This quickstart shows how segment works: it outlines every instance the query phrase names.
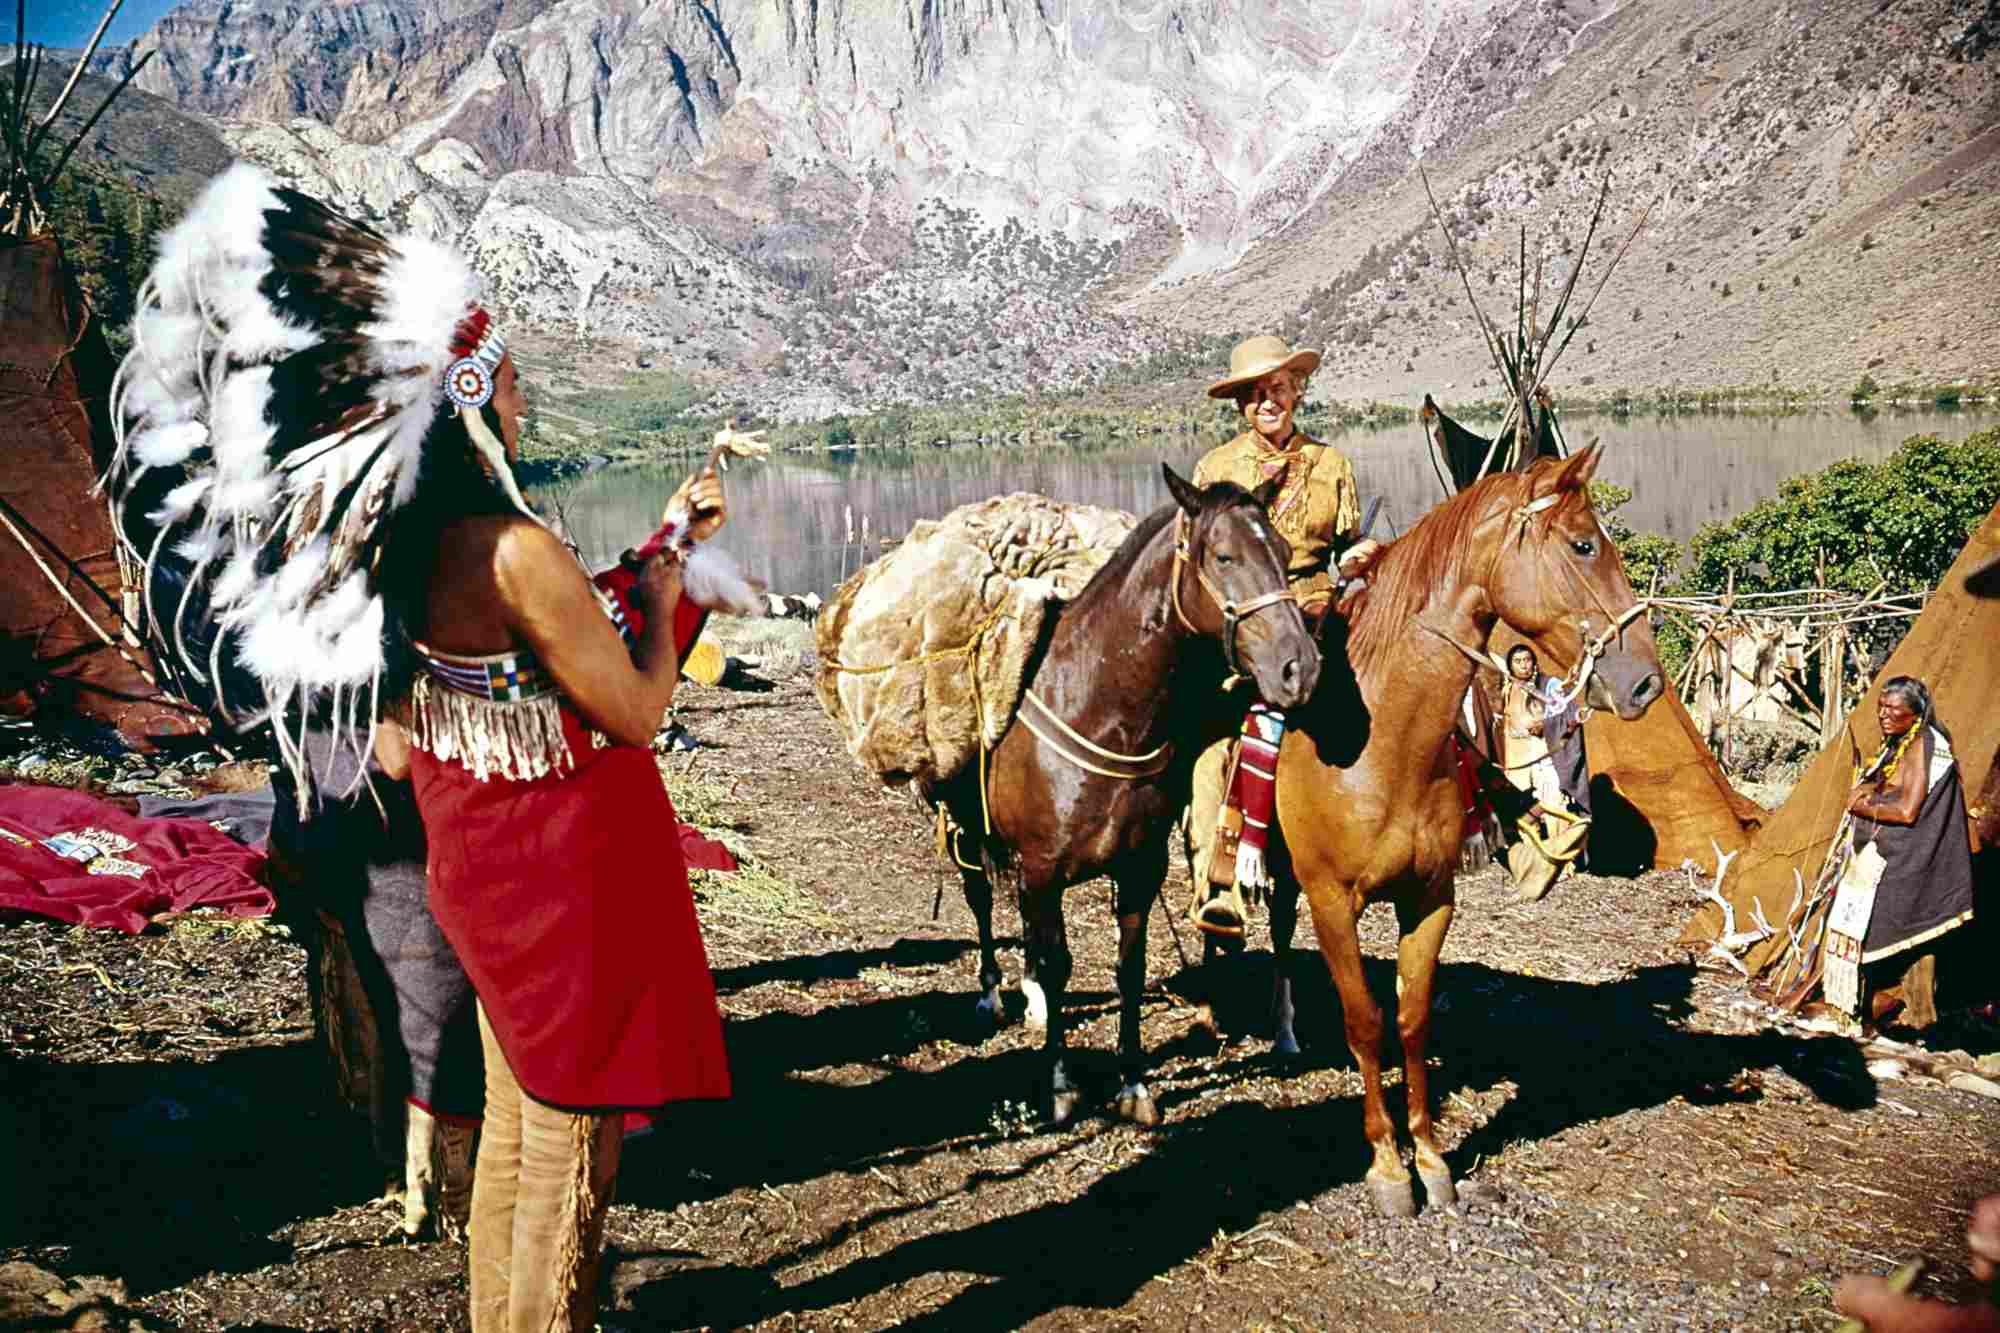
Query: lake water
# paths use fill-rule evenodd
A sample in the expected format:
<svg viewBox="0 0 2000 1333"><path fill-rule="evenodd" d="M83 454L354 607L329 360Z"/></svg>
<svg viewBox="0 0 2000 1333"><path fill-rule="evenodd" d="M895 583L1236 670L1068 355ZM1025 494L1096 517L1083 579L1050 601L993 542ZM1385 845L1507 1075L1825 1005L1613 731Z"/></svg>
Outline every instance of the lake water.
<svg viewBox="0 0 2000 1333"><path fill-rule="evenodd" d="M1024 449L961 447L869 450L838 455L794 454L733 466L727 477L732 518L718 541L775 591L827 593L878 549L881 536L901 537L916 520L938 517L962 504L1018 490L1143 513L1167 501L1160 462L1185 474L1221 437L1154 436L1102 444ZM1635 497L1620 513L1635 528L1685 540L1704 522L1734 516L1776 493L1783 481L1845 458L1881 459L1914 433L1933 433L1952 441L2000 422L2000 412L1969 409L1951 412L1886 412L1863 417L1839 409L1788 415L1710 414L1669 418L1576 417L1564 426L1574 448L1600 435L1606 455L1598 476L1632 489ZM664 502L691 463L681 458L666 464L617 465L539 492L556 501L591 566L599 567L652 531ZM1374 536L1401 532L1442 498L1418 424L1340 433L1331 439L1354 463L1364 503L1378 493L1384 500ZM847 540L850 512L856 539L866 524L868 547Z"/></svg>

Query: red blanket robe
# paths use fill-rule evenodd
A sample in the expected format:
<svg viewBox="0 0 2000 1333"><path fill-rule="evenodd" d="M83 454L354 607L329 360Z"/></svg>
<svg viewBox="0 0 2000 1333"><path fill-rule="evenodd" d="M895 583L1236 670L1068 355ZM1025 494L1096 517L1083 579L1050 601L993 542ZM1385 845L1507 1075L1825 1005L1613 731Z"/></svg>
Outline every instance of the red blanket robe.
<svg viewBox="0 0 2000 1333"><path fill-rule="evenodd" d="M599 748L566 703L562 725L576 768L530 781L476 780L464 766L415 750L411 772L429 838L430 903L439 923L458 952L521 1087L539 1102L571 1112L653 1109L676 1100L726 1097L730 1087L716 1002L672 805L650 749L618 745ZM684 651L698 632L702 613L683 602L675 634Z"/></svg>

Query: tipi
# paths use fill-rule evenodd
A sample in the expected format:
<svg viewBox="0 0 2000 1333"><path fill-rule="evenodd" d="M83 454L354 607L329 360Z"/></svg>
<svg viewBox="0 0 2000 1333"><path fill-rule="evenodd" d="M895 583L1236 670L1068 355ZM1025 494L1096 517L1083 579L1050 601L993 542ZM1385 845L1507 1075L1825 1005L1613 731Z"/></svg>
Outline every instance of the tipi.
<svg viewBox="0 0 2000 1333"><path fill-rule="evenodd" d="M1876 675L1876 683L1849 715L1849 732L1827 746L1725 876L1719 890L1739 931L1754 921L1756 908L1781 932L1801 880L1811 885L1826 855L1852 786L1854 754L1872 755L1882 742L1875 707L1881 684L1901 674L1917 677L1930 688L1939 717L1949 727L1968 798L1975 806L2000 794L2000 782L1992 777L2000 744L2000 713L1992 706L2000 665L1990 646L2000 634L2000 600L1993 600L1991 571L2000 557L2000 508L1996 508L1974 533L1908 633ZM1707 902L1687 923L1681 942L1697 949L1723 934L1722 912ZM1775 933L1751 944L1742 960L1753 975L1770 965L1784 948L1785 936Z"/></svg>
<svg viewBox="0 0 2000 1333"><path fill-rule="evenodd" d="M45 209L49 189L108 105L146 62L142 59L67 144L51 143L51 133L117 7L114 3L61 93L39 119L30 110L47 53L25 42L25 3L20 4L11 83L0 90L0 709L15 714L67 709L109 723L136 744L202 729L198 713L161 691L138 629L138 606L126 593L109 508L92 490L113 439L106 405L114 364Z"/></svg>
<svg viewBox="0 0 2000 1333"><path fill-rule="evenodd" d="M1586 723L1585 744L1593 776L1592 864L1604 869L1627 870L1680 865L1685 859L1710 866L1718 855L1743 848L1764 812L1731 787L1677 695L1670 690L1639 719L1627 722L1599 713ZM1608 177L1575 260L1545 320L1539 307L1543 276L1539 262L1530 278L1524 229L1522 235L1517 326L1511 339L1480 308L1452 232L1432 198L1432 209L1501 381L1509 387L1510 407L1498 433L1488 440L1448 417L1427 394L1419 417L1440 478L1448 492L1462 490L1479 477L1567 452L1547 384L1549 375L1587 316L1610 271L1609 267L1578 313L1569 314L1577 283L1609 197ZM1519 638L1502 624L1493 638L1492 650L1504 655ZM1610 266L1614 268L1646 219L1644 211Z"/></svg>

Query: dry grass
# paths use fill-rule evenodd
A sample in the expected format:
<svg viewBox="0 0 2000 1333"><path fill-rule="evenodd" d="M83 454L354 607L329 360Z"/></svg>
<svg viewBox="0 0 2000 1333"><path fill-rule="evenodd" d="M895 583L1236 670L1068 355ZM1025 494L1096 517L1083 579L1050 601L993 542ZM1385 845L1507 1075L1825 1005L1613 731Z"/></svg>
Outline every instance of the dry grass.
<svg viewBox="0 0 2000 1333"><path fill-rule="evenodd" d="M663 756L659 762L679 819L727 846L739 863L735 872L690 871L690 879L711 950L752 956L771 931L800 927L823 929L834 924L816 896L794 880L755 858L745 835L755 822L739 796L740 780L728 781L704 765L705 751L698 750L683 756Z"/></svg>
<svg viewBox="0 0 2000 1333"><path fill-rule="evenodd" d="M784 679L812 662L816 655L814 625L803 620L724 616L718 615L710 619L703 635L719 645L728 656L740 659L757 675L773 680Z"/></svg>

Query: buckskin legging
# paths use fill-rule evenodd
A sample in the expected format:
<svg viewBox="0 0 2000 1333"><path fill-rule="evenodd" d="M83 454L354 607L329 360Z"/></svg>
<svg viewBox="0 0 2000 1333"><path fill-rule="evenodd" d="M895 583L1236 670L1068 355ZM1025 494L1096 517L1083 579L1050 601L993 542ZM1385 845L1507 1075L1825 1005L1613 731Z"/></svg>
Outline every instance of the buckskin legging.
<svg viewBox="0 0 2000 1333"><path fill-rule="evenodd" d="M596 1283L606 1215L612 1198L623 1135L622 1115L571 1115L539 1104L522 1091L481 1007L478 1016L486 1070L486 1108L475 1172L470 1229L470 1302L473 1333L586 1333L595 1326Z"/></svg>

